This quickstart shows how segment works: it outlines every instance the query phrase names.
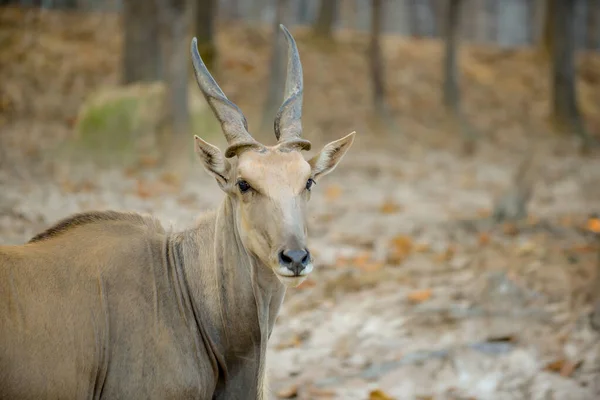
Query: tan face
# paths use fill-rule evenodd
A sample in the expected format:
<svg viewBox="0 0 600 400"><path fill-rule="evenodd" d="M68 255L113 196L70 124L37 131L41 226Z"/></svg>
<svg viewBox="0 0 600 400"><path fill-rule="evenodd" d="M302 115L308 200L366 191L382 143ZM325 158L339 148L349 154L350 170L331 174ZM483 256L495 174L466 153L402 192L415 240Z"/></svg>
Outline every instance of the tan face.
<svg viewBox="0 0 600 400"><path fill-rule="evenodd" d="M285 152L270 148L263 152L247 151L240 156L234 174L234 189L231 194L235 200L239 222L238 231L247 250L254 254L273 270L281 280L288 284L295 285L302 281L312 270L312 261L306 241L307 237L307 225L306 204L310 197L313 182L310 164L297 151Z"/></svg>
<svg viewBox="0 0 600 400"><path fill-rule="evenodd" d="M246 250L258 258L275 273L282 283L288 286L298 286L313 269L312 257L307 246L307 204L316 181L333 170L353 142L354 132L345 137L326 145L321 152L307 162L299 151L277 146L244 151L231 162L223 157L217 148L196 137L196 151L203 162L205 169L214 176L222 189L232 198L236 214L237 228Z"/></svg>

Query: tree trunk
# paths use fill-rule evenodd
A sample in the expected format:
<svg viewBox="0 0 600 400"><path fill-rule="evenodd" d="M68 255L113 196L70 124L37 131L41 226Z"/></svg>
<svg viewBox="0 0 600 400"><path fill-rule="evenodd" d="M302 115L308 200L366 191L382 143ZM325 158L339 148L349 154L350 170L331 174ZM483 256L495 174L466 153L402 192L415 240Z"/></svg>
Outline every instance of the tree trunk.
<svg viewBox="0 0 600 400"><path fill-rule="evenodd" d="M561 130L574 132L585 140L584 145L588 144L588 138L584 128L577 102L575 61L575 1L549 0L548 8L552 10L547 19L551 21L549 31L552 69L551 67L552 105L551 112L557 127Z"/></svg>
<svg viewBox="0 0 600 400"><path fill-rule="evenodd" d="M275 17L273 23L272 49L270 65L270 78L267 98L264 106L261 131L266 131L269 127L273 128L273 122L276 114L283 101L284 90L287 60L286 53L287 47L285 38L279 26L281 24L285 25L289 30L290 28L287 24L287 12L289 4L289 0L277 0Z"/></svg>
<svg viewBox="0 0 600 400"><path fill-rule="evenodd" d="M420 0L410 0L408 6L409 16L410 32L411 36L418 38L422 36L422 32L421 27L422 27L419 10L419 6Z"/></svg>
<svg viewBox="0 0 600 400"><path fill-rule="evenodd" d="M188 85L188 67L190 63L188 29L187 0L157 0L159 7L161 46L164 63L165 79L167 87L167 100L168 130L178 139L182 138L189 134ZM173 144L180 143L180 140L175 140Z"/></svg>
<svg viewBox="0 0 600 400"><path fill-rule="evenodd" d="M449 129L461 135L463 139L463 152L468 155L473 153L475 149L475 135L462 116L460 104L461 102L459 84L457 58L458 60L459 26L461 10L463 4L463 0L449 0L446 12L445 35L445 56L443 66L444 70L443 95L443 103L447 113L448 120L450 124Z"/></svg>
<svg viewBox="0 0 600 400"><path fill-rule="evenodd" d="M124 30L123 51L122 82L126 84L137 82L147 82L160 80L163 75L161 61L157 7L154 1L142 0L123 0L123 24Z"/></svg>
<svg viewBox="0 0 600 400"><path fill-rule="evenodd" d="M304 25L309 23L310 22L309 13L309 7L308 0L299 0L298 3L297 16L297 20L299 24Z"/></svg>
<svg viewBox="0 0 600 400"><path fill-rule="evenodd" d="M318 36L324 38L331 39L337 10L337 0L321 0L320 8L319 10L318 17L314 26L314 33Z"/></svg>
<svg viewBox="0 0 600 400"><path fill-rule="evenodd" d="M444 71L443 96L443 102L447 110L456 115L459 113L460 97L458 82L457 53L459 34L459 19L462 0L449 0L446 18L445 33L445 48Z"/></svg>
<svg viewBox="0 0 600 400"><path fill-rule="evenodd" d="M586 47L591 50L597 50L600 46L600 0L588 0L587 28L586 39Z"/></svg>
<svg viewBox="0 0 600 400"><path fill-rule="evenodd" d="M372 0L371 25L369 50L368 54L370 66L373 94L373 103L376 110L381 112L384 108L384 96L385 94L383 62L380 42L380 38L382 29L383 13L383 0Z"/></svg>
<svg viewBox="0 0 600 400"><path fill-rule="evenodd" d="M544 5L544 14L542 32L539 43L541 51L542 56L549 60L553 52L554 44L554 36L553 31L554 17L556 13L556 0L548 0L543 3Z"/></svg>
<svg viewBox="0 0 600 400"><path fill-rule="evenodd" d="M195 28L199 52L208 69L212 72L217 54L214 35L214 24L216 13L217 0L196 0L195 19Z"/></svg>
<svg viewBox="0 0 600 400"><path fill-rule="evenodd" d="M495 44L498 38L498 3L494 0L484 0L484 5L486 16L486 20L487 28L485 34L486 39L491 42Z"/></svg>

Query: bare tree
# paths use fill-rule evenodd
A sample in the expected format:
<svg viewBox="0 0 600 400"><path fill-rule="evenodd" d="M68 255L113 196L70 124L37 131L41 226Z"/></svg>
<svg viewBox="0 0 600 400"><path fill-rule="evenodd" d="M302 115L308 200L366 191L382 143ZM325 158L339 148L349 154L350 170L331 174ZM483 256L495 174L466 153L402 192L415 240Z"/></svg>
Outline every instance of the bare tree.
<svg viewBox="0 0 600 400"><path fill-rule="evenodd" d="M449 0L448 5L445 28L445 48L444 71L443 98L444 104L447 109L454 114L458 114L460 105L460 95L458 83L457 51L459 36L459 19L462 0Z"/></svg>
<svg viewBox="0 0 600 400"><path fill-rule="evenodd" d="M597 50L600 46L600 0L588 0L587 27L586 41L586 45L588 49Z"/></svg>
<svg viewBox="0 0 600 400"><path fill-rule="evenodd" d="M136 82L143 82L156 81L162 79L162 66L159 39L159 34L157 8L155 1L139 0L123 0L123 22L124 30L123 51L122 82L126 84Z"/></svg>
<svg viewBox="0 0 600 400"><path fill-rule="evenodd" d="M337 11L338 1L336 0L321 0L319 12L316 22L314 26L314 33L318 36L324 38L331 39L332 37L333 27Z"/></svg>
<svg viewBox="0 0 600 400"><path fill-rule="evenodd" d="M189 47L188 32L189 20L186 12L188 2L184 0L157 0L159 15L161 49L164 62L165 80L167 87L167 99L168 131L176 136L171 137L172 149L176 149L181 142L189 132L188 84Z"/></svg>
<svg viewBox="0 0 600 400"><path fill-rule="evenodd" d="M274 18L272 38L273 38L271 59L270 66L270 77L267 98L263 110L263 115L261 123L261 131L265 131L271 124L281 104L283 97L285 80L286 64L285 52L287 48L285 37L279 33L280 29L278 25L282 24L287 26L287 13L289 5L289 0L277 0L275 18Z"/></svg>
<svg viewBox="0 0 600 400"><path fill-rule="evenodd" d="M419 37L423 36L422 31L422 22L420 16L419 10L420 0L410 0L408 5L410 24L410 29L412 37Z"/></svg>
<svg viewBox="0 0 600 400"><path fill-rule="evenodd" d="M299 0L297 4L297 22L300 24L306 24L310 21L309 14L309 1L307 0Z"/></svg>
<svg viewBox="0 0 600 400"><path fill-rule="evenodd" d="M206 66L211 70L214 66L214 62L216 58L217 54L214 35L215 26L214 22L216 16L217 0L196 0L195 19L195 30L198 43L199 52Z"/></svg>
<svg viewBox="0 0 600 400"><path fill-rule="evenodd" d="M382 29L383 11L383 0L372 0L371 22L370 41L368 53L372 83L373 97L373 102L375 109L378 113L382 113L385 108L385 103L384 99L385 93L383 59L381 49L380 38Z"/></svg>
<svg viewBox="0 0 600 400"><path fill-rule="evenodd" d="M445 57L443 65L443 73L444 77L443 88L443 103L454 131L460 131L464 139L464 148L465 152L470 153L474 150L474 136L470 128L465 122L461 113L461 102L459 84L457 59L459 36L460 17L463 0L449 0L447 3L445 30Z"/></svg>
<svg viewBox="0 0 600 400"><path fill-rule="evenodd" d="M409 19L411 35L415 37L429 36L435 34L435 22L434 9L435 7L432 0L410 0L408 5Z"/></svg>
<svg viewBox="0 0 600 400"><path fill-rule="evenodd" d="M590 138L584 126L577 101L575 62L575 11L576 1L548 0L546 23L548 29L546 43L551 55L551 75L552 99L551 114L556 127L562 131L574 132L583 140L583 150L587 150L590 144Z"/></svg>

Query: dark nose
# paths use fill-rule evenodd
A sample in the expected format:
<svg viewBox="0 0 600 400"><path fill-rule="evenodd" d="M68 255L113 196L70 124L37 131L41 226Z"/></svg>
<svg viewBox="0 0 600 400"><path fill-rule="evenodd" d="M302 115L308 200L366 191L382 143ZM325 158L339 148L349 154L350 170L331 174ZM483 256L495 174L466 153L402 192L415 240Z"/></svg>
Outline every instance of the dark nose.
<svg viewBox="0 0 600 400"><path fill-rule="evenodd" d="M310 254L307 250L303 249L301 250L284 250L279 253L279 261L281 265L287 268L291 271L296 275L299 275L301 271L305 269L308 264L310 260Z"/></svg>

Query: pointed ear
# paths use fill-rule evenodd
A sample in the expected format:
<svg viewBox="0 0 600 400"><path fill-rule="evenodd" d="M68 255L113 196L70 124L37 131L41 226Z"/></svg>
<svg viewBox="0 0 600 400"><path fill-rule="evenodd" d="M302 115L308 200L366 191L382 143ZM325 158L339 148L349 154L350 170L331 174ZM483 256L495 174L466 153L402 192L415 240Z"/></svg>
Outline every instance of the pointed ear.
<svg viewBox="0 0 600 400"><path fill-rule="evenodd" d="M309 162L311 166L312 170L313 179L317 180L321 177L333 171L339 162L353 143L355 132L353 132L338 140L328 143L330 144L325 145L321 152L314 156Z"/></svg>
<svg viewBox="0 0 600 400"><path fill-rule="evenodd" d="M216 179L218 183L222 188L227 184L228 178L228 173L230 165L223 155L221 151L215 146L194 135L195 143L195 151L202 162L206 171Z"/></svg>

